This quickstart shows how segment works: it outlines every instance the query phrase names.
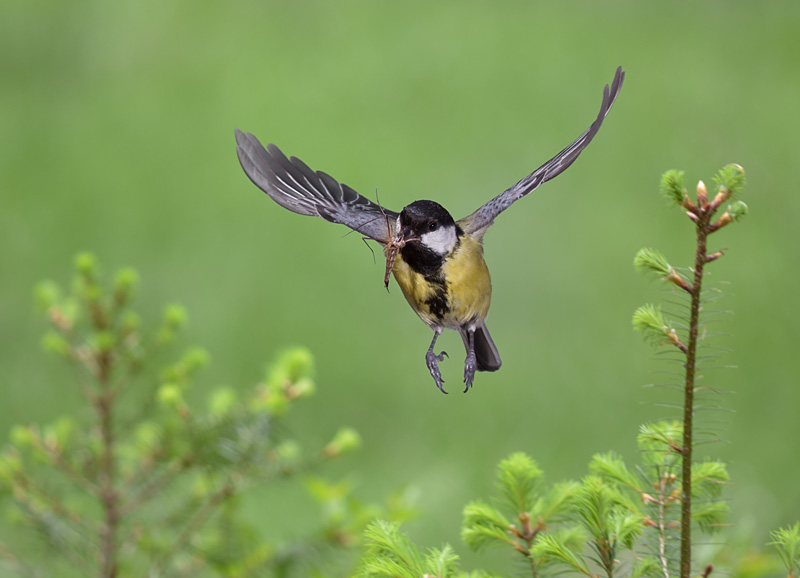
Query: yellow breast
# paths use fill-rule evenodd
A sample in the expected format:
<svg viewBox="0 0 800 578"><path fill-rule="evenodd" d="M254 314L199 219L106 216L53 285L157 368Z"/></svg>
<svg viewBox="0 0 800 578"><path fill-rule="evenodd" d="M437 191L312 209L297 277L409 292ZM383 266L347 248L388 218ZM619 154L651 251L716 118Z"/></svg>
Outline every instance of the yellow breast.
<svg viewBox="0 0 800 578"><path fill-rule="evenodd" d="M446 260L442 268L439 280L433 282L414 270L398 255L393 270L393 274L407 301L422 320L429 326L441 326L454 329L485 319L488 314L491 298L491 281L488 269L484 260L482 244L468 235L463 235L458 246Z"/></svg>

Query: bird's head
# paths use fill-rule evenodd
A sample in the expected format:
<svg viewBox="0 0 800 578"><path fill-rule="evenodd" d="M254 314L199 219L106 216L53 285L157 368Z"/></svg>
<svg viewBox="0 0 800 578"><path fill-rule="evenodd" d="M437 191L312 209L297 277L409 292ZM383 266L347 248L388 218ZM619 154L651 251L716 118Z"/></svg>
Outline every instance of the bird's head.
<svg viewBox="0 0 800 578"><path fill-rule="evenodd" d="M439 256L444 256L451 252L458 243L458 235L454 219L447 210L436 202L425 200L420 200L407 205L400 214L397 220L397 237L394 241L401 246L410 243L419 244Z"/></svg>

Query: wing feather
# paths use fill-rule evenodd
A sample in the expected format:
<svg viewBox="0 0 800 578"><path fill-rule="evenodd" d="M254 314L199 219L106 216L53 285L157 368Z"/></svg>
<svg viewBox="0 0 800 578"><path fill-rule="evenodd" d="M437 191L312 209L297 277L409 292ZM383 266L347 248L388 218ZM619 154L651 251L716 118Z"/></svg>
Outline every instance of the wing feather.
<svg viewBox="0 0 800 578"><path fill-rule="evenodd" d="M296 157L287 158L277 146L270 144L265 148L254 135L236 129L237 153L241 166L252 182L280 205L291 211L302 215L317 216L331 222L345 225L381 243L389 242L387 237L393 235L398 213L381 207L322 171L314 171Z"/></svg>
<svg viewBox="0 0 800 578"><path fill-rule="evenodd" d="M470 235L481 237L499 214L511 206L514 202L527 195L543 183L556 177L570 166L592 140L599 130L606 116L617 98L626 74L618 67L610 88L605 85L600 111L591 126L572 143L532 173L481 207L475 212L459 221L462 229Z"/></svg>

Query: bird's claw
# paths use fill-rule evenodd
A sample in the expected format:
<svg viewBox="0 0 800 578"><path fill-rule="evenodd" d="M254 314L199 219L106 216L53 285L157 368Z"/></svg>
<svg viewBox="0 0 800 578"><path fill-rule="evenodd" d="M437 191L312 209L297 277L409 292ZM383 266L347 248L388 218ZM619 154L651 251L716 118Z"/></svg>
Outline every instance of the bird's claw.
<svg viewBox="0 0 800 578"><path fill-rule="evenodd" d="M447 394L448 392L444 390L443 385L444 381L442 378L441 373L438 367L438 362L443 361L445 357L449 357L447 353L444 351L437 355L431 349L426 352L426 364L438 388L442 393Z"/></svg>
<svg viewBox="0 0 800 578"><path fill-rule="evenodd" d="M464 380L466 387L464 393L468 392L472 385L474 380L475 373L477 369L477 361L476 356L474 352L470 352L467 356L465 362L464 376Z"/></svg>

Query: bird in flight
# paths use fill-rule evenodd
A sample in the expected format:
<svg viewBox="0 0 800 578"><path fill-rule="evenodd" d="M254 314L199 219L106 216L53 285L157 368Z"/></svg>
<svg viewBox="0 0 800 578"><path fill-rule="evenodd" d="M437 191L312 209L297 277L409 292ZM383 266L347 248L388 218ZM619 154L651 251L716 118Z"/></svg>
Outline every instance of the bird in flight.
<svg viewBox="0 0 800 578"><path fill-rule="evenodd" d="M277 146L270 144L265 148L253 134L235 130L238 160L250 180L281 206L297 214L321 217L330 222L342 224L383 245L387 261L386 285L391 271L410 306L434 334L425 356L427 367L439 390L446 394L438 364L447 354L434 352L436 340L445 328L459 331L466 349L464 372L465 393L472 387L476 371L497 371L501 365L501 358L485 324L491 301L491 279L483 255L483 237L497 216L518 200L567 169L594 138L617 97L626 74L618 67L610 87L605 85L600 110L592 125L572 143L529 175L467 216L456 221L444 207L432 200L416 200L397 213L371 201L322 171L314 171L296 157L287 158Z"/></svg>

